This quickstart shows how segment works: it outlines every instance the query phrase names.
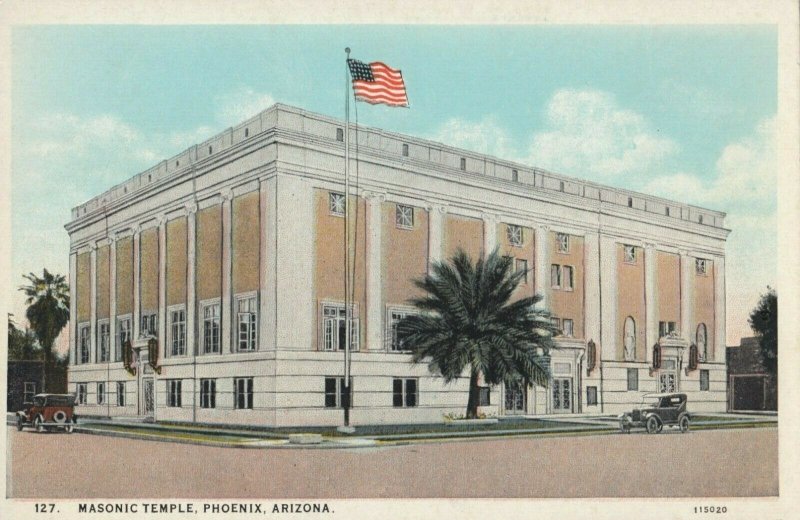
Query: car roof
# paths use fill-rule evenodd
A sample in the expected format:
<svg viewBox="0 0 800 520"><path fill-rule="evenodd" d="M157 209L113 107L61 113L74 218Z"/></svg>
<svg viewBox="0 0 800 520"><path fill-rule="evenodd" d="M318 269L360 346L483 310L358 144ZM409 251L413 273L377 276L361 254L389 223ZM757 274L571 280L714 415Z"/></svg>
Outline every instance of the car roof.
<svg viewBox="0 0 800 520"><path fill-rule="evenodd" d="M650 394L646 394L642 397L651 397L655 398L668 397L686 397L686 394L680 393L652 393Z"/></svg>
<svg viewBox="0 0 800 520"><path fill-rule="evenodd" d="M53 396L62 397L71 397L74 395L72 394L59 394L44 393L40 394L36 394L34 397L55 397Z"/></svg>

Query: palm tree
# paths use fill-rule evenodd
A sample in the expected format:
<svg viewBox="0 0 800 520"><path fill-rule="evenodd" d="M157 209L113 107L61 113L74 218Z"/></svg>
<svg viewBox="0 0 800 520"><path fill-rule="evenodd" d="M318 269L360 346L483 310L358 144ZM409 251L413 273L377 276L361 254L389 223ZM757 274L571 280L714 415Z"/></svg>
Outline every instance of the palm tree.
<svg viewBox="0 0 800 520"><path fill-rule="evenodd" d="M526 275L524 271L512 272L512 258L500 256L496 249L485 259L482 255L474 265L466 253L459 249L449 262L434 262L431 273L413 283L425 293L409 301L422 313L408 316L398 324L398 338L412 351L412 363L427 362L431 371L439 373L447 383L457 379L468 367L470 376L466 418L476 418L479 401L479 373L488 384L525 382L548 386L549 372L544 357L549 351L555 329L551 324L548 312L536 309L535 304L541 301L541 296L525 297L512 302L511 298L516 288Z"/></svg>
<svg viewBox="0 0 800 520"><path fill-rule="evenodd" d="M69 309L69 288L64 276L51 273L44 269L41 279L33 273L24 276L31 284L19 288L27 296L26 301L27 307L26 316L38 340L43 352L44 358L42 380L42 389L46 391L46 375L52 354L53 344L63 328L68 324L70 316Z"/></svg>

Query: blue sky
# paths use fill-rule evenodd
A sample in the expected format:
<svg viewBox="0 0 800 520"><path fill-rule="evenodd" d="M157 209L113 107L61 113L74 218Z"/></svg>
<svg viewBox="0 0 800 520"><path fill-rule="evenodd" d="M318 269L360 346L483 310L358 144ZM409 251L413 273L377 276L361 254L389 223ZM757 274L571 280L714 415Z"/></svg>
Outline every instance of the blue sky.
<svg viewBox="0 0 800 520"><path fill-rule="evenodd" d="M359 105L361 123L429 138L612 185L631 188L729 212L728 226L734 229L728 248L728 344L747 334L746 314L767 284L775 286L775 117L777 105L777 33L767 26L149 26L17 26L12 33L12 288L21 283L20 273L46 268L67 273L68 238L63 228L72 207L165 158L230 126L278 101L341 118L345 78L343 47L350 46L356 59L384 61L403 70L411 104L410 110Z"/></svg>

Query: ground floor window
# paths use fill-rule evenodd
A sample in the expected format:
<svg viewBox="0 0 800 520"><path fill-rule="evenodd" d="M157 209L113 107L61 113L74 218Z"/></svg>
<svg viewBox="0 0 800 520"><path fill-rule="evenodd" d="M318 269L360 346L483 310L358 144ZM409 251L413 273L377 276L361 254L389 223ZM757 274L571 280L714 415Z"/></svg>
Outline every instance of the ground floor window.
<svg viewBox="0 0 800 520"><path fill-rule="evenodd" d="M590 406L598 404L597 397L597 386L587 386L586 404Z"/></svg>
<svg viewBox="0 0 800 520"><path fill-rule="evenodd" d="M117 406L122 407L126 406L126 384L124 381L116 382L117 390Z"/></svg>
<svg viewBox="0 0 800 520"><path fill-rule="evenodd" d="M700 379L700 391L709 391L710 389L709 370L701 370L699 375Z"/></svg>
<svg viewBox="0 0 800 520"><path fill-rule="evenodd" d="M201 379L200 384L201 390L200 394L201 408L215 408L216 388L216 379Z"/></svg>
<svg viewBox="0 0 800 520"><path fill-rule="evenodd" d="M97 405L101 405L105 403L106 386L104 382L98 382L97 385L97 397L96 395Z"/></svg>
<svg viewBox="0 0 800 520"><path fill-rule="evenodd" d="M490 388L487 386L480 386L479 389L479 406L491 406L491 401Z"/></svg>
<svg viewBox="0 0 800 520"><path fill-rule="evenodd" d="M572 319L564 318L562 322L562 335L568 337L573 337L574 331L574 323Z"/></svg>
<svg viewBox="0 0 800 520"><path fill-rule="evenodd" d="M638 391L638 386L639 381L638 374L638 369L634 368L628 368L627 371L627 391Z"/></svg>
<svg viewBox="0 0 800 520"><path fill-rule="evenodd" d="M234 404L236 409L253 409L253 378L234 378Z"/></svg>
<svg viewBox="0 0 800 520"><path fill-rule="evenodd" d="M76 386L76 400L77 404L83 405L87 404L88 384L86 383L78 383Z"/></svg>
<svg viewBox="0 0 800 520"><path fill-rule="evenodd" d="M343 408L348 402L348 396L346 395L345 380L343 377L327 377L324 381L324 392L325 390L324 404L326 408ZM352 381L351 379L350 389L350 393L352 396Z"/></svg>
<svg viewBox="0 0 800 520"><path fill-rule="evenodd" d="M418 402L418 379L414 378L393 378L393 407L416 407Z"/></svg>
<svg viewBox="0 0 800 520"><path fill-rule="evenodd" d="M181 407L182 381L180 380L167 380L167 388L168 396L167 405L170 407Z"/></svg>
<svg viewBox="0 0 800 520"><path fill-rule="evenodd" d="M23 382L23 403L33 403L33 398L36 393L36 382Z"/></svg>

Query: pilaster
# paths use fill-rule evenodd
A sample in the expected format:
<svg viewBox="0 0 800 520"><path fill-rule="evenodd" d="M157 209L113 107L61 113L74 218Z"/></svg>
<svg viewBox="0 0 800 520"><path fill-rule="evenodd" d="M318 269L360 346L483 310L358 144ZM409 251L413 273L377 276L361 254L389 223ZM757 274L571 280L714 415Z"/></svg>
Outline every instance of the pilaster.
<svg viewBox="0 0 800 520"><path fill-rule="evenodd" d="M648 242L645 246L645 292L646 330L646 340L645 351L648 364L652 363L652 357L653 347L658 340L658 327L657 306L658 298L656 280L656 245Z"/></svg>
<svg viewBox="0 0 800 520"><path fill-rule="evenodd" d="M117 303L116 299L117 277L117 268L116 241L115 237L108 237L110 271L109 276L109 359L116 361L122 359L121 353L117 354L117 348L121 348L117 343Z"/></svg>
<svg viewBox="0 0 800 520"><path fill-rule="evenodd" d="M97 352L97 262L97 244L93 242L90 245L90 335L90 354L89 363L96 363L98 359Z"/></svg>
<svg viewBox="0 0 800 520"><path fill-rule="evenodd" d="M132 340L138 339L140 335L140 230L138 225L135 225L133 232L133 307Z"/></svg>
<svg viewBox="0 0 800 520"><path fill-rule="evenodd" d="M276 296L276 228L277 224L276 201L276 181L274 177L269 179L261 179L260 184L260 213L261 217L260 234L260 275L261 285L260 289L259 344L258 349L263 350L275 350Z"/></svg>
<svg viewBox="0 0 800 520"><path fill-rule="evenodd" d="M443 243L443 218L447 211L445 206L434 204L427 205L428 215L428 222L429 226L428 235L428 273L431 273L431 269L433 264L441 261L442 257Z"/></svg>
<svg viewBox="0 0 800 520"><path fill-rule="evenodd" d="M193 356L197 356L196 325L197 304L196 301L196 220L197 204L191 203L186 206L187 222L187 281L186 286L187 290L186 295L186 338L187 352Z"/></svg>
<svg viewBox="0 0 800 520"><path fill-rule="evenodd" d="M497 242L497 224L499 220L498 216L490 213L482 213L483 227L483 246L484 256L487 257L495 249Z"/></svg>
<svg viewBox="0 0 800 520"><path fill-rule="evenodd" d="M366 289L366 329L367 349L377 350L384 348L383 335L382 276L382 204L385 199L385 194L365 191L364 196L366 200Z"/></svg>
<svg viewBox="0 0 800 520"><path fill-rule="evenodd" d="M221 314L221 353L233 352L233 347L231 327L233 322L232 315L232 297L231 292L232 270L232 243L231 238L232 232L232 192L229 190L222 194L222 251Z"/></svg>
<svg viewBox="0 0 800 520"><path fill-rule="evenodd" d="M601 360L616 360L617 322L617 300L618 296L617 277L617 245L614 237L601 236L599 241L600 247L600 268L601 280L600 287L602 304L601 309L601 323L602 327L601 342Z"/></svg>
<svg viewBox="0 0 800 520"><path fill-rule="evenodd" d="M539 294L542 298L537 306L542 309L549 309L550 301L550 272L549 268L550 250L549 227L545 225L534 225L535 233L535 268L534 277L536 294Z"/></svg>
<svg viewBox="0 0 800 520"><path fill-rule="evenodd" d="M159 350L159 358L164 360L166 352L166 319L167 315L166 306L166 227L167 221L166 216L162 215L158 217L158 248L159 260L158 264L159 268L158 289L158 325L157 329Z"/></svg>
<svg viewBox="0 0 800 520"><path fill-rule="evenodd" d="M715 325L714 344L714 362L724 362L726 353L726 296L725 273L725 258L721 256L713 256L714 280L714 321Z"/></svg>
<svg viewBox="0 0 800 520"><path fill-rule="evenodd" d="M584 312L584 328L585 332L584 336L587 341L592 340L597 344L600 340L600 328L601 313L600 290L599 238L596 233L587 233L584 238L584 273L585 289Z"/></svg>
<svg viewBox="0 0 800 520"><path fill-rule="evenodd" d="M680 251L680 270L681 284L680 315L681 319L680 328L681 336L691 344L696 341L693 324L693 306L694 290L693 286L694 276L694 259L685 251Z"/></svg>
<svg viewBox="0 0 800 520"><path fill-rule="evenodd" d="M70 301L70 315L69 330L70 352L70 362L73 366L77 364L77 347L78 343L77 332L77 326L78 322L77 317L77 251L72 251L69 256L69 279Z"/></svg>

